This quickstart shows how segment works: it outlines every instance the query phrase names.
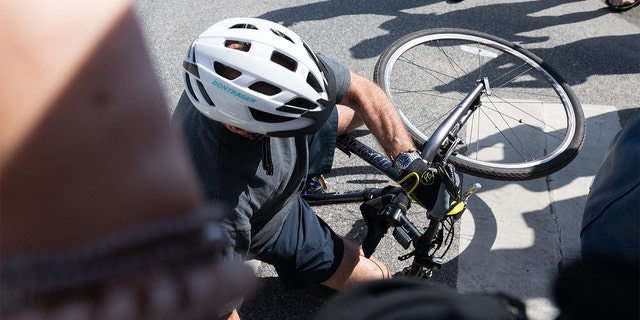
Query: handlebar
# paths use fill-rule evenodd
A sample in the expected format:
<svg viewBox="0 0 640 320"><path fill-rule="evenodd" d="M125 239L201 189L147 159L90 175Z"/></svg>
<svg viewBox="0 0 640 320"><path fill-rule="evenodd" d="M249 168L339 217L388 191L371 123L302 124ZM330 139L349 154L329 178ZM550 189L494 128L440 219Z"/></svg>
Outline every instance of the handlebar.
<svg viewBox="0 0 640 320"><path fill-rule="evenodd" d="M316 205L361 202L360 210L368 228L362 247L366 257L370 257L389 228L393 227L393 235L396 241L407 250L412 244L415 250L398 258L404 260L414 257L413 263L403 271L407 275L422 278L430 277L433 269L440 268L442 260L450 245L454 230L453 223L465 209L467 199L480 185L475 186L464 194L460 191L460 181L452 165L446 163L447 155L430 158L429 165L434 166L443 178L439 198L434 209L426 213L430 223L423 234L406 215L411 202L405 191L400 187L373 188L355 192L343 192L302 195L310 205ZM349 155L354 153L395 182L398 178L398 173L387 158L349 135L342 135L337 138L337 148ZM448 134L456 135L456 121L463 121L477 104L477 96L484 88L484 83L478 83L474 90L456 109L455 116L438 130L446 141ZM423 156L427 161L429 143L433 144L437 139L427 141L423 149ZM443 254L440 249L444 243L446 246ZM451 151L448 147L439 145L438 147Z"/></svg>

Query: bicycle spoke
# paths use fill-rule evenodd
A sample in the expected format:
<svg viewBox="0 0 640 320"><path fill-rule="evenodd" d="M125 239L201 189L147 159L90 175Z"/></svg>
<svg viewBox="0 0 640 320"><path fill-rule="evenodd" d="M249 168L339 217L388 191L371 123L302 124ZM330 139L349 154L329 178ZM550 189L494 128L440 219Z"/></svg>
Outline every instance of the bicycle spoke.
<svg viewBox="0 0 640 320"><path fill-rule="evenodd" d="M548 132L546 132L538 127L523 121L521 118L519 119L508 115L502 112L500 112L498 108L494 107L492 110L504 117L506 117L513 121L527 126L533 130L536 130L542 133L561 141L564 139L564 136L558 136ZM499 98L503 103L508 104L515 109L530 117L530 119L538 121L540 125L546 126L552 129L556 132L560 132L563 130L559 128L555 128L543 120L536 117L532 114L512 103L507 100L495 95L492 96Z"/></svg>
<svg viewBox="0 0 640 320"><path fill-rule="evenodd" d="M406 57L403 57L397 61L402 62L403 62L415 67L424 72L430 75L434 78L440 81L441 81L442 85L448 83L435 75L436 74L443 76L449 79L454 80L458 78L458 77L436 71L428 68L424 66L419 65L410 60Z"/></svg>
<svg viewBox="0 0 640 320"><path fill-rule="evenodd" d="M525 157L523 155L515 145L511 141L504 132L504 130L498 130L499 134L501 134L504 138L512 147L514 151L516 151L523 161L528 161L536 158L528 151L525 145L519 137L519 135L515 133L513 127L505 119L503 114L499 112L496 113L501 116L501 118L506 126L507 126L513 137L517 140L519 145L524 149L529 156L529 160ZM497 130L499 128L492 118L485 112L484 108L480 107L479 109L487 118L494 126Z"/></svg>

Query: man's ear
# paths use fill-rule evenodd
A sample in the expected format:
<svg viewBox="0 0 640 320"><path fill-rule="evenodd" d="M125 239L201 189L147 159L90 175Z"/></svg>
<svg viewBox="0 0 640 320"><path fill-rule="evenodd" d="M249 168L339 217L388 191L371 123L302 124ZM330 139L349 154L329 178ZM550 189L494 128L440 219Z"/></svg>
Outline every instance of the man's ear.
<svg viewBox="0 0 640 320"><path fill-rule="evenodd" d="M223 125L230 131L237 134L240 134L240 130L241 130L243 129L237 128L237 127L226 124Z"/></svg>
<svg viewBox="0 0 640 320"><path fill-rule="evenodd" d="M231 125L225 124L225 126L228 130L232 132L240 135L246 138L253 139L255 135L254 133L248 131Z"/></svg>

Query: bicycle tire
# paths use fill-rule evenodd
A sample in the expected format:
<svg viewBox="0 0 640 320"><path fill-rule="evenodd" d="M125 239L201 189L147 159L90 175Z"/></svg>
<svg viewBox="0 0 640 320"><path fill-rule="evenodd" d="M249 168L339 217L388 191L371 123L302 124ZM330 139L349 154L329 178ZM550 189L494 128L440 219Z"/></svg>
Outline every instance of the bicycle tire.
<svg viewBox="0 0 640 320"><path fill-rule="evenodd" d="M418 31L404 36L388 46L377 61L374 72L374 80L380 85L396 106L405 125L418 146L422 146L435 129L476 83L486 77L491 85L480 97L481 104L457 134L464 140L449 159L461 172L494 180L527 180L543 177L560 170L574 159L583 145L586 129L586 124L580 103L568 84L547 64L533 53L509 41L484 33L464 29L442 28Z"/></svg>

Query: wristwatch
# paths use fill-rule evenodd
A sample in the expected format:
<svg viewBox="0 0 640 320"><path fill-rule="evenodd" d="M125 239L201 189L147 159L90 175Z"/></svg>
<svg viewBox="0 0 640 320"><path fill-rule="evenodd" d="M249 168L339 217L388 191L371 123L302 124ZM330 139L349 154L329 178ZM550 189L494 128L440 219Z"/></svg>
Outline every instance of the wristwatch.
<svg viewBox="0 0 640 320"><path fill-rule="evenodd" d="M395 160L394 159L393 165L396 169L401 171L402 170L406 169L414 160L419 159L421 158L420 154L416 151L411 151L413 152L404 152L398 155Z"/></svg>

